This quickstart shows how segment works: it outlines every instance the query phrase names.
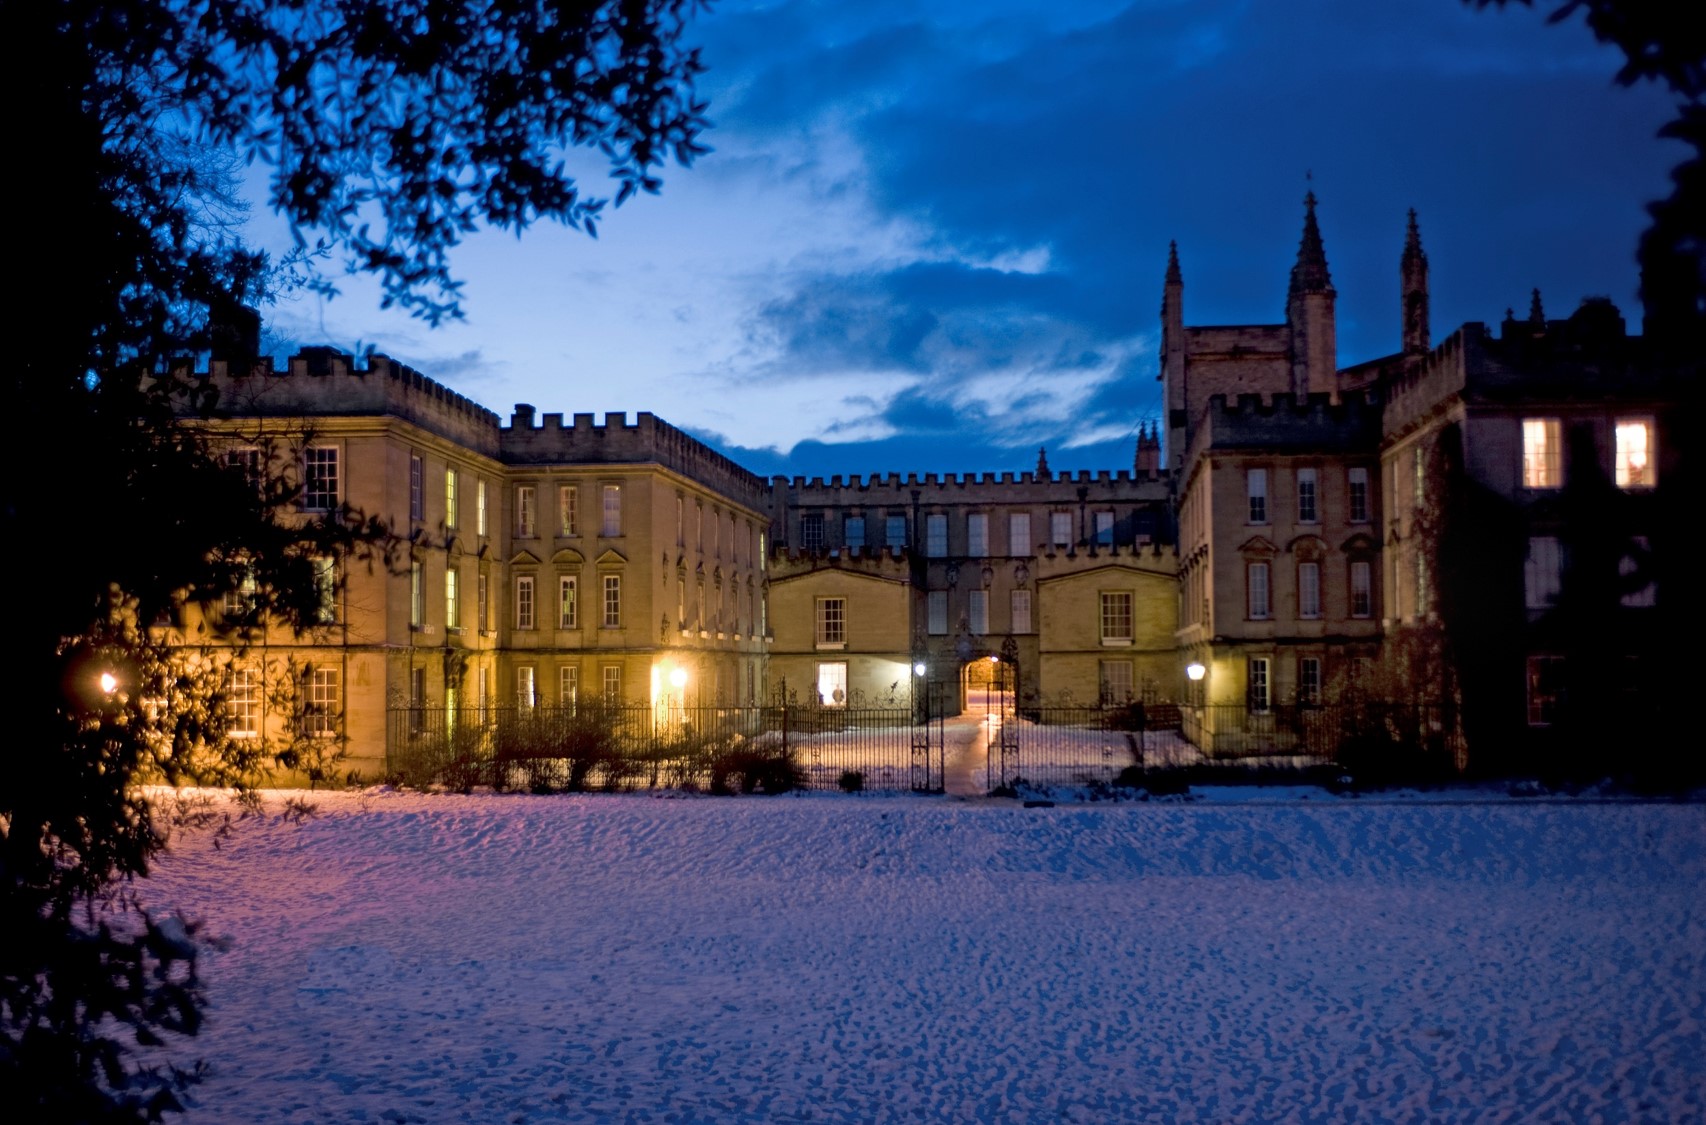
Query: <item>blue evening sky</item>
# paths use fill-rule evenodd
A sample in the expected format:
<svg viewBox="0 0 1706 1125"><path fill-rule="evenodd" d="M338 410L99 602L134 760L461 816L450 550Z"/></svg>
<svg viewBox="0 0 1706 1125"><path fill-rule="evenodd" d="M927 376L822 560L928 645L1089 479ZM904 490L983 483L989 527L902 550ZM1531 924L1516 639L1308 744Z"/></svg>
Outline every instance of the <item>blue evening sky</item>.
<svg viewBox="0 0 1706 1125"><path fill-rule="evenodd" d="M304 293L266 310L271 351L320 342L382 350L506 416L517 401L564 413L649 410L707 440L759 474L1027 470L1044 444L1055 469L1129 467L1139 422L1159 417L1158 313L1168 240L1179 243L1187 323L1279 323L1307 187L1313 186L1337 297L1341 366L1397 350L1398 266L1407 208L1417 208L1431 267L1434 341L1468 319L1495 322L1539 286L1551 316L1567 315L1586 294L1609 295L1640 330L1634 249L1647 202L1663 196L1683 147L1653 136L1670 112L1662 90L1613 86L1618 57L1576 22L1550 27L1531 9L1477 12L1453 0L1003 0L925 4L885 0L723 0L694 26L708 62L712 152L689 169L666 168L663 192L607 213L597 240L557 227L471 236L453 258L465 286L465 321L436 329L379 307L376 288L354 279L329 303ZM256 239L277 249L287 243L277 224L256 220Z"/></svg>

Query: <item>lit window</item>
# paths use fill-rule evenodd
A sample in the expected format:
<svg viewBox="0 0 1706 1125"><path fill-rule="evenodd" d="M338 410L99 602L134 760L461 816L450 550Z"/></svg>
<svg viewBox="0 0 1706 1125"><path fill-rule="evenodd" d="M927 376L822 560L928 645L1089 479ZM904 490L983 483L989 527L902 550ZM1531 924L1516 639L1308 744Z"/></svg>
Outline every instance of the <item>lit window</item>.
<svg viewBox="0 0 1706 1125"><path fill-rule="evenodd" d="M1365 523L1369 521L1368 489L1369 483L1368 469L1359 467L1349 469L1348 477L1349 520L1353 523Z"/></svg>
<svg viewBox="0 0 1706 1125"><path fill-rule="evenodd" d="M302 506L305 510L323 512L337 509L339 502L339 449L334 446L314 446L307 449L304 454L305 466Z"/></svg>
<svg viewBox="0 0 1706 1125"><path fill-rule="evenodd" d="M489 574L482 570L477 577L477 627L482 634L490 631L489 595Z"/></svg>
<svg viewBox="0 0 1706 1125"><path fill-rule="evenodd" d="M486 481L477 479L476 486L476 534L483 537L488 534Z"/></svg>
<svg viewBox="0 0 1706 1125"><path fill-rule="evenodd" d="M1114 545L1114 525L1115 519L1114 512L1105 510L1094 513L1094 519L1095 543L1098 547L1109 548Z"/></svg>
<svg viewBox="0 0 1706 1125"><path fill-rule="evenodd" d="M1561 455L1561 421L1556 418L1527 418L1522 421L1523 455L1523 487L1529 489L1554 489L1562 486Z"/></svg>
<svg viewBox="0 0 1706 1125"><path fill-rule="evenodd" d="M410 691L409 696L412 724L415 731L423 731L426 726L426 673L424 667L412 667L410 671Z"/></svg>
<svg viewBox="0 0 1706 1125"><path fill-rule="evenodd" d="M1615 483L1622 488L1652 488L1655 483L1655 446L1653 421L1649 418L1619 418L1615 424Z"/></svg>
<svg viewBox="0 0 1706 1125"><path fill-rule="evenodd" d="M970 557L985 557L989 554L988 533L988 516L984 513L972 513L967 516L968 545L967 552Z"/></svg>
<svg viewBox="0 0 1706 1125"><path fill-rule="evenodd" d="M459 631L460 621L459 586L459 573L453 566L446 569L445 578L445 592L446 624L447 630Z"/></svg>
<svg viewBox="0 0 1706 1125"><path fill-rule="evenodd" d="M847 516L844 522L844 537L845 545L850 549L863 548L865 544L865 519L861 516Z"/></svg>
<svg viewBox="0 0 1706 1125"><path fill-rule="evenodd" d="M969 592L968 611L970 633L974 635L985 635L989 632L988 593L983 590L973 590Z"/></svg>
<svg viewBox="0 0 1706 1125"><path fill-rule="evenodd" d="M315 665L310 669L307 678L308 697L305 703L303 719L304 733L314 737L331 737L336 735L338 718L341 711L340 677L338 668Z"/></svg>
<svg viewBox="0 0 1706 1125"><path fill-rule="evenodd" d="M1530 609L1547 609L1553 605L1561 589L1562 564L1563 560L1561 543L1556 537L1531 537L1528 541L1528 552L1524 568L1525 606Z"/></svg>
<svg viewBox="0 0 1706 1125"><path fill-rule="evenodd" d="M1100 593L1100 637L1103 644L1129 645L1134 637L1133 610L1133 594L1127 590Z"/></svg>
<svg viewBox="0 0 1706 1125"><path fill-rule="evenodd" d="M1031 592L1027 590L1012 590L1010 597L1011 619L1011 631L1015 633L1028 633L1032 630L1031 615Z"/></svg>
<svg viewBox="0 0 1706 1125"><path fill-rule="evenodd" d="M1133 696L1133 683L1132 662L1123 660L1111 661L1105 660L1099 662L1099 702L1105 705L1129 703Z"/></svg>
<svg viewBox="0 0 1706 1125"><path fill-rule="evenodd" d="M529 665L521 665L516 670L517 705L524 709L531 709L538 700L536 685L535 667Z"/></svg>
<svg viewBox="0 0 1706 1125"><path fill-rule="evenodd" d="M1251 658L1247 664L1248 680L1248 708L1254 712L1267 712L1271 706L1270 664L1268 658Z"/></svg>
<svg viewBox="0 0 1706 1125"><path fill-rule="evenodd" d="M1312 467L1297 470L1297 493L1298 519L1299 523L1312 524L1318 522L1317 489L1317 470Z"/></svg>
<svg viewBox="0 0 1706 1125"><path fill-rule="evenodd" d="M622 678L620 665L606 665L601 668L602 688L602 698L609 703L620 703L622 696Z"/></svg>
<svg viewBox="0 0 1706 1125"><path fill-rule="evenodd" d="M885 522L885 545L892 547L905 547L907 543L907 518L903 515L888 515Z"/></svg>
<svg viewBox="0 0 1706 1125"><path fill-rule="evenodd" d="M576 576L562 575L559 579L559 608L558 625L560 629L570 630L578 628L577 601L577 580Z"/></svg>
<svg viewBox="0 0 1706 1125"><path fill-rule="evenodd" d="M530 575L522 575L516 577L515 594L515 618L516 628L520 630L532 630L535 626L535 577Z"/></svg>
<svg viewBox="0 0 1706 1125"><path fill-rule="evenodd" d="M815 644L819 647L838 648L846 646L846 603L844 598L817 598L816 604Z"/></svg>
<svg viewBox="0 0 1706 1125"><path fill-rule="evenodd" d="M1072 538L1072 517L1069 511L1052 511L1050 515L1050 542L1057 547L1071 546Z"/></svg>
<svg viewBox="0 0 1706 1125"><path fill-rule="evenodd" d="M1350 563L1350 613L1353 618L1369 618L1372 614L1371 565L1368 561L1358 560Z"/></svg>
<svg viewBox="0 0 1706 1125"><path fill-rule="evenodd" d="M821 550L824 545L824 516L820 513L807 513L801 515L801 545L804 550L813 552Z"/></svg>
<svg viewBox="0 0 1706 1125"><path fill-rule="evenodd" d="M411 454L409 462L409 505L410 519L417 521L424 519L424 463L419 455Z"/></svg>
<svg viewBox="0 0 1706 1125"><path fill-rule="evenodd" d="M1009 555L1016 557L1028 557L1032 554L1031 519L1030 512L1010 514L1009 523Z"/></svg>
<svg viewBox="0 0 1706 1125"><path fill-rule="evenodd" d="M537 491L534 485L521 485L516 488L516 535L521 538L532 538L537 534Z"/></svg>
<svg viewBox="0 0 1706 1125"><path fill-rule="evenodd" d="M228 712L230 724L229 733L235 737L254 737L259 734L261 715L261 692L260 671L248 668L232 668L229 672L227 683Z"/></svg>
<svg viewBox="0 0 1706 1125"><path fill-rule="evenodd" d="M1253 620L1264 620L1270 617L1270 603L1269 564L1265 562L1252 562L1247 565L1248 616Z"/></svg>
<svg viewBox="0 0 1706 1125"><path fill-rule="evenodd" d="M946 591L928 591L927 596L927 630L930 635L946 635L948 631L948 607Z"/></svg>
<svg viewBox="0 0 1706 1125"><path fill-rule="evenodd" d="M1419 509L1424 507L1426 499L1425 464L1425 451L1422 445L1418 444L1413 450L1412 459L1413 468L1412 477L1412 499L1414 508Z"/></svg>
<svg viewBox="0 0 1706 1125"><path fill-rule="evenodd" d="M559 535L567 537L578 536L578 500L579 490L577 486L564 485L559 487Z"/></svg>
<svg viewBox="0 0 1706 1125"><path fill-rule="evenodd" d="M425 600L423 565L420 561L413 561L410 567L410 627L418 629L423 625Z"/></svg>
<svg viewBox="0 0 1706 1125"><path fill-rule="evenodd" d="M233 589L226 591L223 597L223 615L228 621L251 620L258 612L260 604L258 582L252 562L248 562L243 565L241 576Z"/></svg>
<svg viewBox="0 0 1706 1125"><path fill-rule="evenodd" d="M604 484L602 488L602 520L601 535L605 537L616 537L621 535L621 486L617 484Z"/></svg>
<svg viewBox="0 0 1706 1125"><path fill-rule="evenodd" d="M675 499L675 514L677 547L685 547L685 510L684 497L678 494Z"/></svg>
<svg viewBox="0 0 1706 1125"><path fill-rule="evenodd" d="M1299 617L1305 619L1315 619L1321 617L1320 588L1320 568L1318 562L1303 562L1298 565L1298 579Z"/></svg>
<svg viewBox="0 0 1706 1125"><path fill-rule="evenodd" d="M1549 725L1557 720L1564 697L1564 658L1555 656L1530 656L1527 660L1527 682L1526 686L1528 721L1530 725Z"/></svg>
<svg viewBox="0 0 1706 1125"><path fill-rule="evenodd" d="M602 582L603 594L603 604L602 627L607 628L619 628L621 624L621 579L619 575L605 575Z"/></svg>
<svg viewBox="0 0 1706 1125"><path fill-rule="evenodd" d="M1298 668L1297 700L1300 704L1313 705L1320 703L1322 682L1321 669L1321 659L1312 657L1305 657L1299 659Z"/></svg>
<svg viewBox="0 0 1706 1125"><path fill-rule="evenodd" d="M817 664L816 688L820 706L841 707L846 705L847 697L847 665L843 662Z"/></svg>
<svg viewBox="0 0 1706 1125"><path fill-rule="evenodd" d="M1255 525L1266 524L1268 520L1268 510L1267 471L1263 469L1249 469L1246 474L1248 507L1248 523Z"/></svg>
<svg viewBox="0 0 1706 1125"><path fill-rule="evenodd" d="M312 559L314 589L317 596L312 618L312 624L327 625L336 623L337 566L333 557L321 556Z"/></svg>
<svg viewBox="0 0 1706 1125"><path fill-rule="evenodd" d="M946 557L948 552L947 515L940 512L926 515L926 553L928 557Z"/></svg>
<svg viewBox="0 0 1706 1125"><path fill-rule="evenodd" d="M578 702L579 667L575 665L564 665L559 667L559 705L572 710Z"/></svg>
<svg viewBox="0 0 1706 1125"><path fill-rule="evenodd" d="M445 476L446 527L454 529L458 524L459 520L459 503L458 474L454 468L447 468Z"/></svg>

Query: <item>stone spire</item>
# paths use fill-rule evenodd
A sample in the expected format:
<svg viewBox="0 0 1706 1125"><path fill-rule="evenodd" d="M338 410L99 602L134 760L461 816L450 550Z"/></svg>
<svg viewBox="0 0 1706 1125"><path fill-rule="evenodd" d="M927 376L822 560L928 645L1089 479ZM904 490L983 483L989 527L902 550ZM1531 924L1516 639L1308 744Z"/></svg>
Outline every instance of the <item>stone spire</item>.
<svg viewBox="0 0 1706 1125"><path fill-rule="evenodd" d="M1401 260L1402 338L1402 351L1408 355L1425 354L1430 346L1428 275L1428 260L1422 247L1416 213L1412 207L1408 214L1408 225L1405 245Z"/></svg>
<svg viewBox="0 0 1706 1125"><path fill-rule="evenodd" d="M1544 330L1546 322L1539 288L1533 288L1528 320L1530 325L1537 330Z"/></svg>
<svg viewBox="0 0 1706 1125"><path fill-rule="evenodd" d="M1296 264L1291 272L1290 293L1333 292L1324 248L1315 213L1316 199L1311 189L1305 197L1306 216Z"/></svg>
<svg viewBox="0 0 1706 1125"><path fill-rule="evenodd" d="M1322 240L1315 213L1316 200L1312 190L1305 197L1306 216L1297 261L1292 270L1286 308L1290 347L1291 380L1289 390L1300 397L1314 392L1337 393L1335 299Z"/></svg>
<svg viewBox="0 0 1706 1125"><path fill-rule="evenodd" d="M1161 314L1162 329L1160 378L1163 383L1163 418L1168 428L1167 446L1170 452L1184 449L1187 439L1186 428L1185 371L1186 363L1185 334L1182 309L1183 283L1176 241L1171 241L1164 281L1164 292Z"/></svg>
<svg viewBox="0 0 1706 1125"><path fill-rule="evenodd" d="M1036 477L1040 480L1052 478L1046 457L1046 447L1039 447L1039 452L1036 470Z"/></svg>
<svg viewBox="0 0 1706 1125"><path fill-rule="evenodd" d="M1169 286L1176 285L1182 286L1182 274L1179 263L1176 240L1169 243L1169 255L1165 278L1165 284Z"/></svg>

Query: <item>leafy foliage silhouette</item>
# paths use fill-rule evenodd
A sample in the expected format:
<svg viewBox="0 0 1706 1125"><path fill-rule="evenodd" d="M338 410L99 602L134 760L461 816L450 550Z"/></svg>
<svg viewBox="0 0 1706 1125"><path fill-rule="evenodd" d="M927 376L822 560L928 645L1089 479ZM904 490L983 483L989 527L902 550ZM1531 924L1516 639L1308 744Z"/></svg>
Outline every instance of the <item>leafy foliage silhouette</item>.
<svg viewBox="0 0 1706 1125"><path fill-rule="evenodd" d="M11 747L0 798L0 1103L28 1120L153 1121L176 1109L193 1075L148 1057L169 1033L194 1034L203 1000L193 925L144 913L131 889L164 844L163 821L138 784L145 780L249 786L270 754L297 768L321 769L299 741L233 740L220 663L183 661L152 626L241 590L258 617L311 628L320 603L317 560L386 566L392 542L382 521L347 506L320 515L300 512L301 472L283 468L258 485L226 465L184 419L218 419L223 406L195 379L170 374L172 357L202 353L240 363L252 358L253 306L293 272L326 292L325 260L379 276L387 299L434 323L460 314L450 251L482 224L518 230L544 218L594 232L605 201L587 195L569 169L569 151L589 147L617 180L616 201L659 188L658 166L698 156L705 108L693 92L700 59L682 40L696 0L300 0L0 0L0 78L7 100L5 201L15 273L4 390L20 431L0 452L0 526L14 606ZM246 158L270 167L269 201L298 233L299 253L277 263L241 244L237 179Z"/></svg>

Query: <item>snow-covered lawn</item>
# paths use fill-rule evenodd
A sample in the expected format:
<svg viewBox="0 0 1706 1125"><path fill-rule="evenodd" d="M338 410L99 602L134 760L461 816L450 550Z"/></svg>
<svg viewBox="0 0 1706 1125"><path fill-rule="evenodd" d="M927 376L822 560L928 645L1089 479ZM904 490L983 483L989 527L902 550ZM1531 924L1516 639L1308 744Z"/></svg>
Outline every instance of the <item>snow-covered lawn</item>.
<svg viewBox="0 0 1706 1125"><path fill-rule="evenodd" d="M192 1051L211 1063L187 1122L930 1121L1702 1120L1706 1097L1706 805L1373 802L1276 792L1271 803L1105 804L1040 808L917 797L748 798L317 795L309 820L270 815L241 822L228 837L183 832L142 892L157 909L180 909L230 941L205 961L213 1011Z"/></svg>

